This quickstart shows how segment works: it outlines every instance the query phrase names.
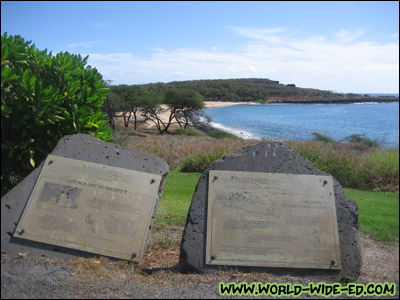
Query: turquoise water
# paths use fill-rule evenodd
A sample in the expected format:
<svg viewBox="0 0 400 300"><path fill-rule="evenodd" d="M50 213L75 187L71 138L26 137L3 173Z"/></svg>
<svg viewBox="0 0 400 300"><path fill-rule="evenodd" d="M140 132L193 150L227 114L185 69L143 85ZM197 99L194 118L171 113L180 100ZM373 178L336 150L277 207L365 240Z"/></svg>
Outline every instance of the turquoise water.
<svg viewBox="0 0 400 300"><path fill-rule="evenodd" d="M213 126L229 131L247 138L262 138L286 140L310 140L314 138L312 132L317 132L341 141L346 137L353 134L365 134L368 138L376 140L386 147L399 146L399 103L357 103L355 104L289 104L255 105L238 105L205 109L203 113L211 117Z"/></svg>

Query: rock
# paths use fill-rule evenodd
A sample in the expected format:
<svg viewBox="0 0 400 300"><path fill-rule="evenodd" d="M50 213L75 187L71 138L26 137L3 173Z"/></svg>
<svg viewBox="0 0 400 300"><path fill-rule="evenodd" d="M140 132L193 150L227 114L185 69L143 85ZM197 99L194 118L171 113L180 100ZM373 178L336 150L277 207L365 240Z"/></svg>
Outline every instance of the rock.
<svg viewBox="0 0 400 300"><path fill-rule="evenodd" d="M154 219L158 203L161 198L169 169L167 163L158 157L153 155L136 150L119 146L119 145L102 141L90 135L84 134L77 134L66 136L59 140L57 145L51 154L62 157L74 159L116 167L159 175L162 177L155 206L152 215L152 221ZM36 256L45 256L51 258L60 258L67 259L76 256L90 257L95 255L86 252L20 239L14 238L13 234L17 225L37 179L43 166L43 163L32 172L21 182L5 195L1 198L1 251L8 254L27 253ZM148 233L145 240L148 241Z"/></svg>
<svg viewBox="0 0 400 300"><path fill-rule="evenodd" d="M202 175L196 188L189 211L182 240L179 267L182 272L197 272L208 273L223 268L229 269L229 266L214 266L205 264L206 243L208 178L210 170L220 170L299 174L322 175L330 175L321 171L310 162L282 144L275 142L265 142L256 145L244 148L212 163ZM340 184L333 178L341 258L342 268L341 272L329 270L292 269L288 268L235 267L233 268L245 271L263 271L277 274L306 275L317 275L321 278L336 280L347 276L357 277L361 274L362 259L358 231L359 226L358 217L358 207L356 203L345 196Z"/></svg>

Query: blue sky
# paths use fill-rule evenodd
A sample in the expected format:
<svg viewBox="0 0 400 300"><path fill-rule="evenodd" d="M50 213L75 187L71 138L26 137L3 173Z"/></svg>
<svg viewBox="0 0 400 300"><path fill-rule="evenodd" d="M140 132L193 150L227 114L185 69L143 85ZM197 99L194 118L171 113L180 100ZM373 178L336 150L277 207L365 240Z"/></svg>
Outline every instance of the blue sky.
<svg viewBox="0 0 400 300"><path fill-rule="evenodd" d="M65 51L84 56L89 55L89 64L98 69L105 79L112 80L114 84L137 84L153 82L168 82L176 80L243 78L268 78L285 84L294 83L298 86L343 92L382 93L399 93L399 1L287 2L283 1L207 2L129 2L105 1L81 2L1 1L1 32L20 36L31 41L41 50L46 48L54 53Z"/></svg>

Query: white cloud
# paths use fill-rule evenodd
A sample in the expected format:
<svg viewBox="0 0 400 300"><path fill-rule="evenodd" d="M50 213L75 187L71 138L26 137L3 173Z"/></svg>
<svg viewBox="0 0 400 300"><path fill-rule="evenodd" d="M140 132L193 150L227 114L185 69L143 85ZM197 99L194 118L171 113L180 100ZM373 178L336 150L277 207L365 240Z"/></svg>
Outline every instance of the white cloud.
<svg viewBox="0 0 400 300"><path fill-rule="evenodd" d="M365 70L380 71L390 71L394 70L395 71L399 71L399 64L379 64L375 65L369 65L365 67Z"/></svg>
<svg viewBox="0 0 400 300"><path fill-rule="evenodd" d="M358 37L365 36L364 29L352 33L342 29L332 36L317 35L299 39L295 31L290 31L283 28L269 28L230 27L232 31L248 39L245 43L227 51L221 46L214 46L209 49L177 49L170 51L160 48L151 48L149 58L138 57L131 53L89 54L89 62L101 72L105 79L110 79L117 83L129 83L127 84L180 80L229 78L267 78L285 83L294 83L298 86L346 92L399 92L399 47L398 42L394 43L379 44L374 42L357 41Z"/></svg>
<svg viewBox="0 0 400 300"><path fill-rule="evenodd" d="M132 61L135 59L131 53L113 53L109 54L90 54L90 58L96 60L101 61L105 63L122 63Z"/></svg>
<svg viewBox="0 0 400 300"><path fill-rule="evenodd" d="M276 34L282 33L285 32L285 29L280 27L276 28L263 28L241 27L229 27L230 29L240 35L251 38L259 40L266 41L274 43L280 43L282 42L278 36Z"/></svg>
<svg viewBox="0 0 400 300"><path fill-rule="evenodd" d="M354 40L364 35L365 31L362 29L360 29L354 32L350 32L346 30L342 29L339 32L335 33L335 36L342 42L349 42Z"/></svg>

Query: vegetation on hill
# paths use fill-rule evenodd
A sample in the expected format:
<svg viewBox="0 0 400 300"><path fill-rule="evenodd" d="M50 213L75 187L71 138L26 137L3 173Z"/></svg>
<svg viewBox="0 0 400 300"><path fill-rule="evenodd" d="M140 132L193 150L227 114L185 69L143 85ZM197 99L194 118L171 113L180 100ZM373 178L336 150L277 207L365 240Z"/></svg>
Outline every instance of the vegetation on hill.
<svg viewBox="0 0 400 300"><path fill-rule="evenodd" d="M398 101L399 97L371 97L367 95L349 94L344 94L321 90L308 88L300 88L295 86L295 84L282 84L277 81L266 79L259 79L251 78L249 79L203 80L183 81L178 81L167 83L155 83L140 85L150 91L155 93L161 95L168 89L190 89L198 92L204 99L204 101L239 101L264 103L285 102L328 102L332 101L337 102L372 101Z"/></svg>

